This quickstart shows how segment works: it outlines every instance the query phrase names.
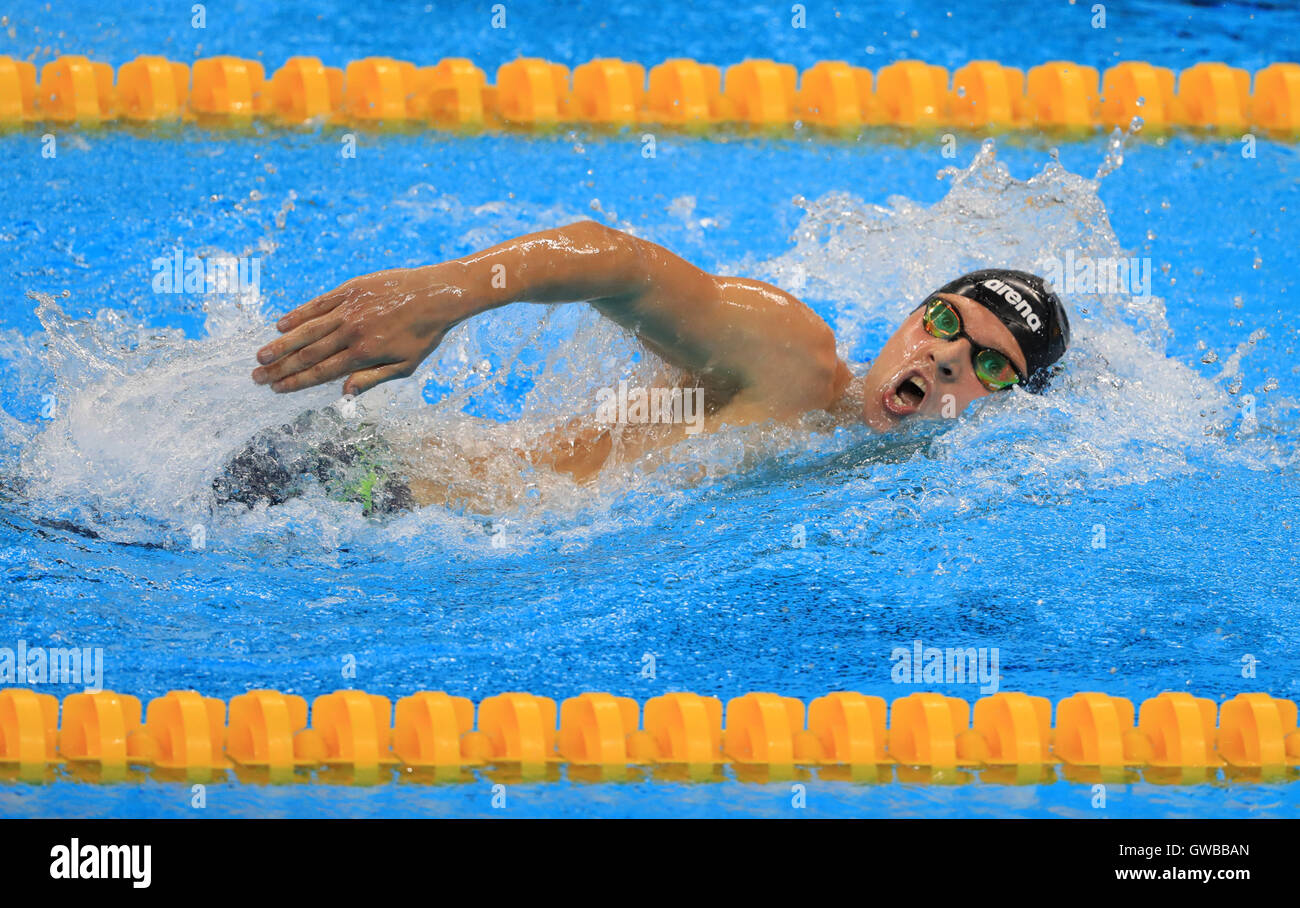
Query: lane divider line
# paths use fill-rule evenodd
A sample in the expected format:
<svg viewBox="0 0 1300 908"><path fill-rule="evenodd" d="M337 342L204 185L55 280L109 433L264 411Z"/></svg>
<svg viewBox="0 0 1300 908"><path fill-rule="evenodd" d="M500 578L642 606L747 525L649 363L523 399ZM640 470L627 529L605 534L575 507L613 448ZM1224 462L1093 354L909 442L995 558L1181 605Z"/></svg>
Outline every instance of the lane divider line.
<svg viewBox="0 0 1300 908"><path fill-rule="evenodd" d="M138 767L187 772L258 768L278 772L325 766L375 772L383 768L456 769L505 764L610 768L643 766L836 767L852 769L1011 770L1017 777L1059 764L1069 769L1193 771L1191 778L1218 770L1261 770L1298 777L1300 741L1296 703L1261 693L1241 693L1222 704L1184 692L1164 692L1140 704L1096 691L1073 694L1053 706L1046 698L1002 691L974 702L937 693L912 693L888 703L881 697L839 690L809 702L768 692L746 693L727 702L683 691L652 697L642 706L630 698L591 691L561 702L521 691L497 694L478 703L440 691L421 691L396 701L354 689L317 696L309 709L303 696L256 689L225 702L188 690L174 690L142 707L140 698L110 691L71 694L62 699L26 688L0 689L0 763L44 771L48 765L92 764L105 770Z"/></svg>
<svg viewBox="0 0 1300 908"><path fill-rule="evenodd" d="M1153 131L1179 127L1231 132L1254 128L1293 138L1300 133L1300 63L1276 62L1252 74L1221 62L1200 62L1178 73L1140 61L1124 61L1104 71L1067 61L1048 61L1025 72L990 60L975 60L953 71L917 60L899 60L873 72L841 61L821 61L799 74L793 66L766 59L749 59L725 69L686 58L673 58L651 68L614 58L599 58L573 68L539 58L520 58L501 65L490 84L484 71L467 58L447 58L430 67L385 57L369 57L332 68L313 56L292 56L268 80L261 62L227 55L198 59L192 66L145 54L117 68L79 55L65 55L43 65L38 83L34 64L0 55L0 123L148 121L265 117L289 125L318 119L348 123L422 123L441 128L544 128L567 123L712 127L731 124L787 129L797 122L839 131L884 125L925 130L942 127L1071 130L1128 125L1138 116Z"/></svg>

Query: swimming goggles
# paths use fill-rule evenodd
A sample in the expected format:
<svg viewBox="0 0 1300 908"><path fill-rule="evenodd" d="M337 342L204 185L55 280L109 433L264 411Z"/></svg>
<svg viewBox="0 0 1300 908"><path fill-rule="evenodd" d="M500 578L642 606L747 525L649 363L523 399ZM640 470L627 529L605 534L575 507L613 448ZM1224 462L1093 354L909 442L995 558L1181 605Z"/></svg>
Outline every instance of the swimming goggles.
<svg viewBox="0 0 1300 908"><path fill-rule="evenodd" d="M974 370L977 378L990 391L1004 390L1020 382L1023 378L1008 357L1000 351L979 345L964 331L960 314L952 304L941 298L935 297L925 301L922 321L924 328L931 336L948 341L964 338L970 345Z"/></svg>

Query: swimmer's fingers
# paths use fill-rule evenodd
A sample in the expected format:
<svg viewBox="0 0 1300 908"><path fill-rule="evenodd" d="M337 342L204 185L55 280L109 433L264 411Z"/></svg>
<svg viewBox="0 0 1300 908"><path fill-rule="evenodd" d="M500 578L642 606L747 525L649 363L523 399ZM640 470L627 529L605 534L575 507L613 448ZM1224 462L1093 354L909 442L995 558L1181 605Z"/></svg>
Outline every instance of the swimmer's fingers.
<svg viewBox="0 0 1300 908"><path fill-rule="evenodd" d="M348 347L348 342L338 330L327 334L324 338L287 355L263 367L256 369L253 374L254 381L259 384L274 383L306 370L326 360Z"/></svg>
<svg viewBox="0 0 1300 908"><path fill-rule="evenodd" d="M267 344L257 352L257 361L264 365L272 364L289 354L311 345L335 331L340 325L338 318L318 318L300 326L292 331ZM258 373L265 373L266 369L257 369L254 374L254 381L259 379ZM328 353L337 352L335 348ZM316 359L307 364L320 361Z"/></svg>
<svg viewBox="0 0 1300 908"><path fill-rule="evenodd" d="M287 393L305 389L335 380L355 368L355 358L352 353L344 349L325 360L301 371L296 372L271 383L272 390L278 393Z"/></svg>
<svg viewBox="0 0 1300 908"><path fill-rule="evenodd" d="M291 310L278 320L276 324L277 329L283 333L287 333L313 319L332 311L349 298L355 289L345 284Z"/></svg>
<svg viewBox="0 0 1300 908"><path fill-rule="evenodd" d="M381 365L354 372L350 376L345 383L343 389L343 394L355 396L369 390L379 384L391 380L410 376L414 372L416 365L406 362L400 362Z"/></svg>

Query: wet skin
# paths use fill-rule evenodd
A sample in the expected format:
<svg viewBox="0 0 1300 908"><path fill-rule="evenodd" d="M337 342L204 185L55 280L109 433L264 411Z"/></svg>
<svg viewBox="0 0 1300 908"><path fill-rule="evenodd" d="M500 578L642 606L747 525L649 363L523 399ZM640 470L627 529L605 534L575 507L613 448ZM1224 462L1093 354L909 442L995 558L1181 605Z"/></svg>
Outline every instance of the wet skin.
<svg viewBox="0 0 1300 908"><path fill-rule="evenodd" d="M479 313L517 302L547 303L587 302L705 390L706 428L771 420L788 421L820 409L885 432L907 419L952 417L989 392L975 376L969 341L934 339L922 326L920 308L908 315L864 375L856 378L837 354L834 333L818 315L790 294L761 281L708 274L660 246L589 220L564 227L523 236L457 260L411 269L395 269L358 277L292 310L276 323L281 336L258 351L253 380L283 394L344 378L343 394L360 394L382 382L409 376L455 326ZM571 424L559 428L533 450L517 452L537 465L546 465L584 481L599 471L614 449L608 428ZM1025 358L1009 330L990 312L971 300L947 294L975 342L1004 352L1023 373ZM680 426L649 426L620 436L619 456L626 460L684 438ZM416 497L437 501L436 489Z"/></svg>

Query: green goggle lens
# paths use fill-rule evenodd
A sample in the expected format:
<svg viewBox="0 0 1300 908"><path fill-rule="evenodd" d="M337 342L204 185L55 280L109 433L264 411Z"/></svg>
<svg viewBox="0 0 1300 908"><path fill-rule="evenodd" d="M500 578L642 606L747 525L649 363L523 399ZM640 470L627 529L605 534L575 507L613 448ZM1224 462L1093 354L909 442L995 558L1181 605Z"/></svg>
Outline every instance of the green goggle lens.
<svg viewBox="0 0 1300 908"><path fill-rule="evenodd" d="M987 387L993 390L1001 390L1009 387L1019 382L1019 377L1014 367L1005 355L990 349L980 350L975 359L975 367L977 378Z"/></svg>
<svg viewBox="0 0 1300 908"><path fill-rule="evenodd" d="M926 331L937 338L946 339L951 339L957 336L961 331L961 322L960 317L953 307L943 300L934 300L928 305L923 318L923 323Z"/></svg>

